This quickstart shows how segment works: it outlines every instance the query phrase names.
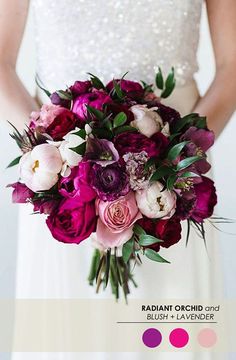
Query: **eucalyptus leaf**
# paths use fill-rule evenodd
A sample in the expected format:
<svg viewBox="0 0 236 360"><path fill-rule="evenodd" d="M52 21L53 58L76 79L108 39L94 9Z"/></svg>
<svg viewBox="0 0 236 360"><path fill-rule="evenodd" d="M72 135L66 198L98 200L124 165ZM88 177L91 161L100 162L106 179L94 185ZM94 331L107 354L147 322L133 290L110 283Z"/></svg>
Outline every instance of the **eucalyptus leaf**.
<svg viewBox="0 0 236 360"><path fill-rule="evenodd" d="M200 129L206 129L207 127L207 118L205 117L200 117L199 115L199 119L196 121L195 126Z"/></svg>
<svg viewBox="0 0 236 360"><path fill-rule="evenodd" d="M117 96L120 100L122 100L124 96L123 91L121 89L120 85L114 80L113 79L114 90Z"/></svg>
<svg viewBox="0 0 236 360"><path fill-rule="evenodd" d="M172 147L169 151L167 156L168 160L172 161L176 159L180 154L183 149L186 145L187 143L188 145L189 141L184 141Z"/></svg>
<svg viewBox="0 0 236 360"><path fill-rule="evenodd" d="M199 177L199 175L193 172L186 172L180 175L181 178L195 177Z"/></svg>
<svg viewBox="0 0 236 360"><path fill-rule="evenodd" d="M169 176L167 180L167 188L168 190L172 190L176 181L178 176L174 174L170 176Z"/></svg>
<svg viewBox="0 0 236 360"><path fill-rule="evenodd" d="M116 128L121 126L124 125L127 120L127 115L123 112L119 112L121 113L118 113L115 117L113 121L113 127Z"/></svg>
<svg viewBox="0 0 236 360"><path fill-rule="evenodd" d="M153 244L162 242L164 241L153 236L145 234L141 234L139 240L139 245L144 246L146 246L153 245Z"/></svg>
<svg viewBox="0 0 236 360"><path fill-rule="evenodd" d="M176 81L175 80L174 68L172 68L171 71L167 77L166 81L165 82L165 87L161 94L162 99L163 98L166 98L170 96L173 91L174 90Z"/></svg>
<svg viewBox="0 0 236 360"><path fill-rule="evenodd" d="M83 129L79 129L81 130L72 133L72 134L80 137L85 140L86 138L86 131Z"/></svg>
<svg viewBox="0 0 236 360"><path fill-rule="evenodd" d="M122 248L122 256L125 263L127 263L130 257L133 252L134 245L134 241L132 237L131 239L124 244Z"/></svg>
<svg viewBox="0 0 236 360"><path fill-rule="evenodd" d="M159 66L158 71L155 78L156 85L158 89L163 90L164 86L164 81L162 72L160 67Z"/></svg>
<svg viewBox="0 0 236 360"><path fill-rule="evenodd" d="M22 156L20 156L16 158L12 161L10 163L7 167L8 168L12 167L18 164L19 164L19 162Z"/></svg>
<svg viewBox="0 0 236 360"><path fill-rule="evenodd" d="M95 108L88 105L86 105L88 112L93 115L99 120L103 120L105 115L103 112Z"/></svg>
<svg viewBox="0 0 236 360"><path fill-rule="evenodd" d="M178 132L183 129L183 127L187 125L188 124L192 124L194 119L196 119L199 115L196 113L192 113L183 117L177 121L172 125L172 131L174 132Z"/></svg>
<svg viewBox="0 0 236 360"><path fill-rule="evenodd" d="M146 235L146 231L138 224L135 224L133 228L133 231L137 236Z"/></svg>
<svg viewBox="0 0 236 360"><path fill-rule="evenodd" d="M105 87L101 80L96 76L91 73L89 73L87 74L91 76L90 81L91 79L92 84L95 88L99 90L100 89L105 89Z"/></svg>
<svg viewBox="0 0 236 360"><path fill-rule="evenodd" d="M162 263L171 263L165 259L158 254L157 252L152 249L147 249L149 248L145 249L144 255L151 260Z"/></svg>
<svg viewBox="0 0 236 360"><path fill-rule="evenodd" d="M164 165L160 167L156 170L156 171L152 176L150 180L151 181L156 181L168 175L172 175L174 172L174 170L170 167Z"/></svg>
<svg viewBox="0 0 236 360"><path fill-rule="evenodd" d="M137 129L133 127L128 125L123 125L125 126L121 126L115 129L115 131L114 131L116 135L117 135L124 132L131 131L137 131Z"/></svg>
<svg viewBox="0 0 236 360"><path fill-rule="evenodd" d="M84 155L86 148L86 141L82 143L76 147L72 148L68 148L71 150L82 156Z"/></svg>
<svg viewBox="0 0 236 360"><path fill-rule="evenodd" d="M61 90L60 90L56 91L56 92L61 99L66 100L72 100L72 94L70 92Z"/></svg>
<svg viewBox="0 0 236 360"><path fill-rule="evenodd" d="M188 167L197 161L201 160L203 158L199 156L193 156L182 160L178 163L176 169L178 170L176 171L182 170Z"/></svg>

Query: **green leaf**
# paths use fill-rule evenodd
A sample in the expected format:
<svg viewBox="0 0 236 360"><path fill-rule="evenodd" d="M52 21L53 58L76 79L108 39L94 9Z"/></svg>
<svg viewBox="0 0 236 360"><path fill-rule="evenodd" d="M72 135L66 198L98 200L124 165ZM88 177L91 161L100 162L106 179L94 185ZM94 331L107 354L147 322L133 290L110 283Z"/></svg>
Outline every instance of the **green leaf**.
<svg viewBox="0 0 236 360"><path fill-rule="evenodd" d="M186 141L182 142L172 147L169 151L167 156L168 160L172 161L176 159L179 155L187 143L189 143L189 141Z"/></svg>
<svg viewBox="0 0 236 360"><path fill-rule="evenodd" d="M105 87L101 80L96 76L91 73L86 73L91 76L90 81L91 79L92 84L95 88L99 90L100 89L105 89Z"/></svg>
<svg viewBox="0 0 236 360"><path fill-rule="evenodd" d="M74 135L76 135L80 137L85 140L86 138L86 131L83 129L79 129L81 130L71 133Z"/></svg>
<svg viewBox="0 0 236 360"><path fill-rule="evenodd" d="M93 115L99 120L105 119L104 118L105 114L101 111L95 108L88 105L86 105L88 112Z"/></svg>
<svg viewBox="0 0 236 360"><path fill-rule="evenodd" d="M156 181L164 177L164 176L171 175L175 172L174 171L173 169L169 167L164 165L164 166L159 167L156 171L152 176L150 180L151 181Z"/></svg>
<svg viewBox="0 0 236 360"><path fill-rule="evenodd" d="M86 148L86 141L82 143L76 147L72 148L68 148L71 150L82 156L84 155Z"/></svg>
<svg viewBox="0 0 236 360"><path fill-rule="evenodd" d="M177 136L181 135L181 132L177 132L179 133L175 133L171 135L170 135L169 139L170 141L174 140Z"/></svg>
<svg viewBox="0 0 236 360"><path fill-rule="evenodd" d="M94 128L92 132L93 135L101 139L103 139L103 138L111 140L113 136L112 132L105 128Z"/></svg>
<svg viewBox="0 0 236 360"><path fill-rule="evenodd" d="M153 236L145 234L141 234L139 240L139 244L142 246L147 246L157 243L163 242L164 241Z"/></svg>
<svg viewBox="0 0 236 360"><path fill-rule="evenodd" d="M117 135L124 132L129 131L137 131L137 129L131 126L125 125L126 126L121 126L115 129L115 134Z"/></svg>
<svg viewBox="0 0 236 360"><path fill-rule="evenodd" d="M172 190L176 181L178 176L174 174L170 176L169 176L167 180L167 184L166 185L168 190Z"/></svg>
<svg viewBox="0 0 236 360"><path fill-rule="evenodd" d="M201 160L203 158L199 156L193 156L182 160L178 163L176 169L178 170L176 171L182 170L188 167L197 161Z"/></svg>
<svg viewBox="0 0 236 360"><path fill-rule="evenodd" d="M114 80L113 79L114 90L119 99L122 100L124 96L123 91L121 89L120 85Z"/></svg>
<svg viewBox="0 0 236 360"><path fill-rule="evenodd" d="M7 167L8 168L12 167L18 164L22 156L20 156L16 158L12 161L10 163Z"/></svg>
<svg viewBox="0 0 236 360"><path fill-rule="evenodd" d="M116 128L121 126L124 125L127 120L127 115L123 112L121 112L117 114L113 121L113 127Z"/></svg>
<svg viewBox="0 0 236 360"><path fill-rule="evenodd" d="M144 167L144 170L148 170L151 166L155 165L157 161L157 157L151 157L146 163Z"/></svg>
<svg viewBox="0 0 236 360"><path fill-rule="evenodd" d="M199 175L193 172L186 172L181 175L179 176L182 178L195 177L199 177Z"/></svg>
<svg viewBox="0 0 236 360"><path fill-rule="evenodd" d="M122 256L125 263L127 263L130 257L133 252L134 245L134 241L132 237L131 239L124 244L122 248Z"/></svg>
<svg viewBox="0 0 236 360"><path fill-rule="evenodd" d="M199 115L199 119L196 121L195 126L199 129L206 129L207 127L207 118L205 117L200 117Z"/></svg>
<svg viewBox="0 0 236 360"><path fill-rule="evenodd" d="M35 80L36 83L39 88L49 97L51 96L51 93L40 84L40 79L38 75L36 75Z"/></svg>
<svg viewBox="0 0 236 360"><path fill-rule="evenodd" d="M188 124L192 124L194 119L196 119L197 116L198 118L198 114L196 113L192 113L183 117L177 121L176 121L174 125L172 125L172 131L175 132L179 132L184 126Z"/></svg>
<svg viewBox="0 0 236 360"><path fill-rule="evenodd" d="M171 72L167 77L166 81L165 82L165 89L162 91L161 96L162 98L166 98L171 95L172 91L174 90L176 81L175 80L174 68L172 68Z"/></svg>
<svg viewBox="0 0 236 360"><path fill-rule="evenodd" d="M162 263L171 263L165 259L158 254L157 252L152 249L147 249L149 248L145 249L144 255L151 260Z"/></svg>
<svg viewBox="0 0 236 360"><path fill-rule="evenodd" d="M135 224L133 228L133 231L137 236L146 235L146 233L144 229L138 224Z"/></svg>
<svg viewBox="0 0 236 360"><path fill-rule="evenodd" d="M164 86L164 81L162 72L160 67L159 66L158 71L155 78L156 85L158 89L163 90Z"/></svg>

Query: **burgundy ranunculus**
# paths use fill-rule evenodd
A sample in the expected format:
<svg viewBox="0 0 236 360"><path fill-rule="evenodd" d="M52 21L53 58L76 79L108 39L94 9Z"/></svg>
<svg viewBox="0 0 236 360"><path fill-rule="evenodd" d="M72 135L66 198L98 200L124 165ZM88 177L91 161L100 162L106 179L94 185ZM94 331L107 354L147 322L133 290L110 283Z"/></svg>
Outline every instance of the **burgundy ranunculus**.
<svg viewBox="0 0 236 360"><path fill-rule="evenodd" d="M145 217L137 222L146 232L148 234L154 236L159 239L163 240L163 242L154 244L149 246L148 247L158 252L160 249L160 247L168 248L177 243L181 238L181 232L182 230L180 220L178 217L174 216L172 218L165 220L152 220L146 217Z"/></svg>
<svg viewBox="0 0 236 360"><path fill-rule="evenodd" d="M90 93L86 93L79 96L74 100L72 110L78 117L80 119L84 121L86 120L88 113L87 109L87 105L88 105L98 110L102 111L105 104L112 102L112 100L109 95L105 92L100 90L96 90Z"/></svg>
<svg viewBox="0 0 236 360"><path fill-rule="evenodd" d="M80 162L79 165L73 168L70 175L66 177L62 177L59 182L59 193L63 196L67 198L78 197L81 202L87 202L91 201L96 198L96 193L90 185L92 176L93 176L92 171L92 167L91 163L87 162Z"/></svg>
<svg viewBox="0 0 236 360"><path fill-rule="evenodd" d="M181 117L178 111L159 102L158 98L157 100L148 103L148 108L156 106L158 108L157 111L164 123L168 122L170 126L170 131L173 123L174 124L176 121L180 120Z"/></svg>
<svg viewBox="0 0 236 360"><path fill-rule="evenodd" d="M100 165L96 164L93 167L92 184L98 195L99 199L106 201L111 201L115 200L121 196L125 196L130 190L129 181L128 177L121 166L117 163L113 163L104 167Z"/></svg>
<svg viewBox="0 0 236 360"><path fill-rule="evenodd" d="M190 218L193 212L194 208L196 204L196 195L194 189L191 189L187 190L180 192L180 196L177 197L176 215L182 220L185 220Z"/></svg>
<svg viewBox="0 0 236 360"><path fill-rule="evenodd" d="M33 202L34 208L33 207L34 212L38 212L41 214L45 214L50 215L54 209L55 210L57 208L60 202L60 200L58 199L51 199L47 200L43 199L39 199Z"/></svg>
<svg viewBox="0 0 236 360"><path fill-rule="evenodd" d="M58 115L57 115L50 125L46 128L46 133L52 137L54 141L60 141L66 134L80 125L77 118L75 114L67 109L63 109L65 110Z"/></svg>
<svg viewBox="0 0 236 360"><path fill-rule="evenodd" d="M194 156L199 155L203 157L203 159L196 162L194 165L197 171L201 174L203 174L209 171L211 167L211 165L207 162L206 157L206 152L214 143L214 134L212 131L205 129L199 129L193 126L191 126L181 137L181 141L186 140L192 141L190 143L186 145L185 150L186 155L190 157L190 156Z"/></svg>
<svg viewBox="0 0 236 360"><path fill-rule="evenodd" d="M162 155L165 151L167 148L169 144L169 139L164 135L160 132L158 132L151 136L151 140L153 140L155 142L156 146L159 151L160 155Z"/></svg>
<svg viewBox="0 0 236 360"><path fill-rule="evenodd" d="M217 199L216 190L214 184L214 182L210 179L204 176L202 176L202 182L198 184L195 184L194 187L196 198L196 202L195 206L191 215L191 218L200 223L202 223L204 219L208 218L213 214L214 208L217 203Z"/></svg>
<svg viewBox="0 0 236 360"><path fill-rule="evenodd" d="M142 86L137 82L132 81L123 79L115 79L115 80L119 85L122 91L129 97L133 99L139 99L143 97L144 95L144 90ZM110 92L114 89L114 85L113 81L110 81L106 86L107 90Z"/></svg>
<svg viewBox="0 0 236 360"><path fill-rule="evenodd" d="M34 196L34 192L29 189L25 184L18 182L15 183L7 185L7 187L11 187L14 189L12 195L12 202L15 203L27 203L29 199L30 199Z"/></svg>
<svg viewBox="0 0 236 360"><path fill-rule="evenodd" d="M74 98L82 94L88 93L89 90L92 86L91 81L75 81L75 83L69 88L71 91Z"/></svg>
<svg viewBox="0 0 236 360"><path fill-rule="evenodd" d="M84 203L77 198L64 199L60 204L49 216L46 221L48 227L51 232L53 237L57 240L66 243L76 243L78 244L82 241L88 238L96 229L97 220L94 201Z"/></svg>
<svg viewBox="0 0 236 360"><path fill-rule="evenodd" d="M120 155L121 156L122 156L127 153L131 152L132 153L139 153L143 151L145 151L149 157L155 157L159 155L160 151L155 141L138 132L131 132L127 132L121 133L114 138L114 144Z"/></svg>

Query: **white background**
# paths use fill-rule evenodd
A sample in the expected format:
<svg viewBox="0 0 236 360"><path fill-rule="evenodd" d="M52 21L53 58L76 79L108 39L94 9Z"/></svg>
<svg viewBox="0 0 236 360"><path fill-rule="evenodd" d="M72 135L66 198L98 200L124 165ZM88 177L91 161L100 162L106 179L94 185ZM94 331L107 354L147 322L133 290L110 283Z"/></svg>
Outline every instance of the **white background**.
<svg viewBox="0 0 236 360"><path fill-rule="evenodd" d="M10 130L5 121L6 119L0 119L0 218L0 297L11 298L14 296L14 283L17 247L17 215L18 205L11 204L11 191L5 188L6 184L17 181L16 169L6 170L4 169L12 159L18 155L18 151L13 141L9 138L8 134ZM235 193L236 175L235 161L236 127L236 116L234 116L222 135L215 145L213 151L213 157L215 181L218 191L218 202L217 215L227 217L236 218L236 197ZM220 233L221 258L224 275L224 296L228 298L236 298L236 284L235 280L236 268L235 253L236 255L236 236L228 235L224 233ZM204 10L202 20L200 46L198 55L199 59L200 70L196 77L198 82L201 95L205 92L214 75L214 62L205 12ZM35 85L34 80L35 67L34 50L34 43L31 16L27 25L18 63L18 72L25 85L30 92L34 94ZM236 232L236 225L227 226L227 231ZM235 77L232 81L236 81Z"/></svg>

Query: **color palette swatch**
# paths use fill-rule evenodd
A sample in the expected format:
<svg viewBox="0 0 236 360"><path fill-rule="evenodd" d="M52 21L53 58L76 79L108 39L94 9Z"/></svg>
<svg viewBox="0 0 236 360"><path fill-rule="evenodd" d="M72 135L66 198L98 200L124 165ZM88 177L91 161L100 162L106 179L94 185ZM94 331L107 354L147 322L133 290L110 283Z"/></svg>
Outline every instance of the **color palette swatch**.
<svg viewBox="0 0 236 360"><path fill-rule="evenodd" d="M217 337L216 333L213 329L207 328L201 329L198 334L196 339L190 339L190 335L189 335L188 331L182 328L174 328L170 333L168 338L169 342L172 347L181 349L187 346L190 341L197 341L200 346L204 348L210 348L214 346L217 342ZM158 329L154 328L149 328L144 331L142 336L142 340L145 346L151 348L155 348L161 345L162 340L164 336Z"/></svg>

